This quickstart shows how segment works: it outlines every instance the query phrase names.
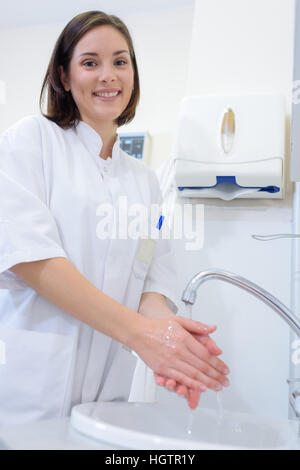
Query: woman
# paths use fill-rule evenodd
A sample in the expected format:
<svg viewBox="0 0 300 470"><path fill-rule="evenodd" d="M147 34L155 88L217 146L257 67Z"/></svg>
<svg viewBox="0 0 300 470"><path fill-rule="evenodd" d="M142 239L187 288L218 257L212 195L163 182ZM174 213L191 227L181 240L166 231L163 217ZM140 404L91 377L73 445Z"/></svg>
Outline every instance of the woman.
<svg viewBox="0 0 300 470"><path fill-rule="evenodd" d="M227 383L227 366L216 357L221 352L208 336L216 328L175 316L174 289L176 278L169 241L161 239L151 240L117 236L124 225L124 199L130 209L137 203L147 208L161 202L158 181L153 171L120 150L117 128L133 119L139 96L138 71L132 42L126 26L116 17L97 11L90 11L77 16L70 21L57 40L43 84L41 99L48 92L47 115L26 117L6 131L0 140L0 284L1 288L0 339L5 343L7 361L0 369L0 422L17 423L69 415L72 406L87 401L128 399L136 359L131 349L154 371L157 383L168 387L187 397L192 408L197 405L200 393L208 387L217 390ZM103 208L111 208L103 225Z"/></svg>

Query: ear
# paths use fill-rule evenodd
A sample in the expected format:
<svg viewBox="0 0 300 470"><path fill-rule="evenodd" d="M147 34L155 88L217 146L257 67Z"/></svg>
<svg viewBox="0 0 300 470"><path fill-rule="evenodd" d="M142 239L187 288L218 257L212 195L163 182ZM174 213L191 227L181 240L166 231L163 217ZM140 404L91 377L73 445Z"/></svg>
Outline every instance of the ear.
<svg viewBox="0 0 300 470"><path fill-rule="evenodd" d="M62 83L64 88L66 92L70 91L70 87L64 71L63 66L59 65L58 69L61 82Z"/></svg>

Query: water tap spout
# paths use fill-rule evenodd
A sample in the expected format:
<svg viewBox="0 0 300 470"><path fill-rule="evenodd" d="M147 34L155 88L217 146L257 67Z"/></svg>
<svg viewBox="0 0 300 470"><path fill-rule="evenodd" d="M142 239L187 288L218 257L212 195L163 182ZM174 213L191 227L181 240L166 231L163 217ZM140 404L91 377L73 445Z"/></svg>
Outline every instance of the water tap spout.
<svg viewBox="0 0 300 470"><path fill-rule="evenodd" d="M195 303L198 289L204 282L215 279L221 280L234 285L248 292L269 306L287 323L298 336L300 336L300 319L295 316L286 306L275 297L264 289L243 277L235 274L218 269L212 269L200 272L193 277L187 285L183 292L181 300L186 303L193 304Z"/></svg>

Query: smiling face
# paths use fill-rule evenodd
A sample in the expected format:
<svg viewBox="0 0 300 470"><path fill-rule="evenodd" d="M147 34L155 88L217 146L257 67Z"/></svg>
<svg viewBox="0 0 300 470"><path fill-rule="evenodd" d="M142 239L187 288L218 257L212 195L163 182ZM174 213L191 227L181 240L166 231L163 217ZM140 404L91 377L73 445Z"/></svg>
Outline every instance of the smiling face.
<svg viewBox="0 0 300 470"><path fill-rule="evenodd" d="M126 108L131 98L134 80L134 74L128 46L125 37L115 28L108 25L95 27L85 34L75 46L69 68L69 76L67 78L60 65L60 77L66 91L70 91L77 106L82 120L98 129L109 126L116 127L115 121Z"/></svg>

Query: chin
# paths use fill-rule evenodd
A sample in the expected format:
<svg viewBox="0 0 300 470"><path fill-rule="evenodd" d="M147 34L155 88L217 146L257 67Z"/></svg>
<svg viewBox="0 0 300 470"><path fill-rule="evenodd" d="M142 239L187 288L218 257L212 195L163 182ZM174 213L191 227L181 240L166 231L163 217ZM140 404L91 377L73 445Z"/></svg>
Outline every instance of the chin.
<svg viewBox="0 0 300 470"><path fill-rule="evenodd" d="M96 115L101 116L104 118L112 119L116 119L120 114L122 114L124 108L115 108L113 109L96 109L95 112Z"/></svg>
<svg viewBox="0 0 300 470"><path fill-rule="evenodd" d="M114 121L119 117L121 113L96 113L90 116L92 120L97 121Z"/></svg>

